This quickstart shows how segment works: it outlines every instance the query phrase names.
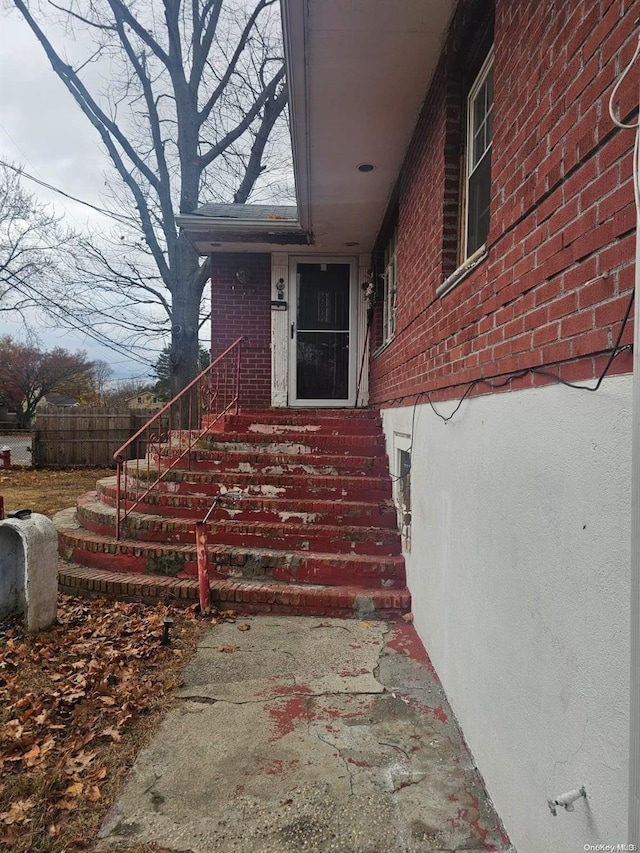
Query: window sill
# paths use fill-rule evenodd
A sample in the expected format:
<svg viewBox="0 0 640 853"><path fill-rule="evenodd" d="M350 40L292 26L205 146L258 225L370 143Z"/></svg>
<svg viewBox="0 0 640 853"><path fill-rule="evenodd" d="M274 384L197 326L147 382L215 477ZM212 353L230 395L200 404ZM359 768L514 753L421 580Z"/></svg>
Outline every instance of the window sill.
<svg viewBox="0 0 640 853"><path fill-rule="evenodd" d="M456 286L489 255L485 243L470 256L436 289L436 297L442 297Z"/></svg>
<svg viewBox="0 0 640 853"><path fill-rule="evenodd" d="M379 347L372 353L372 357L375 358L382 354L393 342L395 339L395 334L389 338Z"/></svg>

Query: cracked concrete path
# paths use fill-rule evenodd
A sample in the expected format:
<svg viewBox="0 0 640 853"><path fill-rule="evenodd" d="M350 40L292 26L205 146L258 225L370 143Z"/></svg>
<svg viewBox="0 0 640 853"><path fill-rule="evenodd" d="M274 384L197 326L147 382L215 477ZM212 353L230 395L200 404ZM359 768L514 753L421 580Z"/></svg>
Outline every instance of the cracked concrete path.
<svg viewBox="0 0 640 853"><path fill-rule="evenodd" d="M252 629L239 633L237 624L215 625L200 644L196 657L185 671L179 706L168 715L151 745L140 754L128 781L100 831L100 850L154 841L168 849L194 853L392 853L513 852L481 784L440 685L412 626L402 623L363 622L299 617L248 617ZM229 646L238 648L230 654L219 650Z"/></svg>

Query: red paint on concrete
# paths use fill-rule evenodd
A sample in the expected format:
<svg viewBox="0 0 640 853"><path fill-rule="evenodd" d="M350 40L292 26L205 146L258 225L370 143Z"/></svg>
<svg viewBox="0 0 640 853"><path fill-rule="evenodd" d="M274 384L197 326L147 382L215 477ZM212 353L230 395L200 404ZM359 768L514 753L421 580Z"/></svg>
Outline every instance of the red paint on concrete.
<svg viewBox="0 0 640 853"><path fill-rule="evenodd" d="M269 708L269 715L273 723L273 731L268 741L274 742L293 732L300 720L306 717L307 711L306 709L307 697L296 695L287 700L283 703L278 703Z"/></svg>
<svg viewBox="0 0 640 853"><path fill-rule="evenodd" d="M444 724L446 724L449 718L442 705L441 705L436 708L432 710L433 716L438 720Z"/></svg>
<svg viewBox="0 0 640 853"><path fill-rule="evenodd" d="M428 655L412 624L407 623L403 621L399 621L391 626L390 635L387 639L385 646L399 654L409 657L421 663L427 667L432 675L437 679L437 675Z"/></svg>
<svg viewBox="0 0 640 853"><path fill-rule="evenodd" d="M367 768L371 766L370 762L363 761L359 761L352 757L349 757L346 759L347 763L359 768Z"/></svg>

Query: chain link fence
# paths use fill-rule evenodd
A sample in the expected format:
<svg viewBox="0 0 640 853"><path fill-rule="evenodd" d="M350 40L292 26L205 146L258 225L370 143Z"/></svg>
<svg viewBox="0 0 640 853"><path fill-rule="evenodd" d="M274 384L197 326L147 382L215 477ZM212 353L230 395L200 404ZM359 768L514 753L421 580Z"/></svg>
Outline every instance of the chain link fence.
<svg viewBox="0 0 640 853"><path fill-rule="evenodd" d="M34 436L32 432L24 431L6 431L0 431L0 451L4 451L8 450L10 454L10 466L32 467L33 463L33 442ZM6 458L3 453L2 459Z"/></svg>

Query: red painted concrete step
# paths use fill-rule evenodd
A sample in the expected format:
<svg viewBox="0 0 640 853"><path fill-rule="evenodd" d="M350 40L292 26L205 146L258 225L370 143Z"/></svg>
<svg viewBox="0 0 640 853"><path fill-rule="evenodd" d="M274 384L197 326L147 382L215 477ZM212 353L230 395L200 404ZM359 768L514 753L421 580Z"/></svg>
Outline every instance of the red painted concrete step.
<svg viewBox="0 0 640 853"><path fill-rule="evenodd" d="M211 520L235 519L245 521L317 523L335 526L337 525L397 528L396 512L390 501L365 501L290 499L245 497L218 503L210 515ZM138 507L139 512L167 517L185 518L201 520L211 508L213 500L210 495L184 494L162 492L147 494ZM116 503L116 486L109 477L109 482L98 481L98 499L112 506ZM134 491L126 491L125 495L130 504L136 496Z"/></svg>
<svg viewBox="0 0 640 853"><path fill-rule="evenodd" d="M390 528L305 524L297 522L283 522L273 523L228 519L210 523L208 529L210 541L229 546L243 546L284 550L393 556L401 553L399 538L395 529ZM149 542L193 544L195 535L195 520L164 518L157 515L133 512L123 522L123 534L125 538ZM105 536L115 535L115 508L96 500L96 492L83 495L78 501L77 518L83 528Z"/></svg>
<svg viewBox="0 0 640 853"><path fill-rule="evenodd" d="M239 450L232 445L232 449L214 450L195 449L191 456L191 470L203 470L238 471L259 476L263 473L278 472L293 474L298 473L314 473L326 475L341 474L352 476L388 475L388 463L385 455L330 454L317 452L306 454L275 453L264 450L258 446L249 450ZM163 452L163 461L167 464L176 458L177 454L166 448Z"/></svg>
<svg viewBox="0 0 640 853"><path fill-rule="evenodd" d="M245 432L225 432L204 437L198 444L199 449L230 451L236 450L260 451L278 455L291 455L319 453L368 455L375 456L386 455L384 437L380 434L370 436L366 435L316 434L290 432L284 437Z"/></svg>
<svg viewBox="0 0 640 853"><path fill-rule="evenodd" d="M390 557L344 554L330 554L220 546L214 543L208 549L207 554L211 577L242 577L270 579L303 584L308 583L339 586L354 584L371 589L397 589L405 586L404 559L400 556ZM151 543L123 539L116 541L110 536L105 536L80 528L63 528L59 529L60 554L67 560L105 570L176 576L197 576L195 545Z"/></svg>
<svg viewBox="0 0 640 853"><path fill-rule="evenodd" d="M333 417L319 418L310 423L309 418L304 415L286 418L280 415L267 414L255 416L244 414L225 418L224 432L252 433L262 435L285 436L293 432L309 435L375 435L379 434L381 423L379 418L362 419Z"/></svg>
<svg viewBox="0 0 640 853"><path fill-rule="evenodd" d="M159 491L175 494L217 495L229 491L240 491L247 497L276 497L281 499L313 497L319 499L368 500L376 502L391 498L391 484L388 477L376 477L299 473L291 474L263 473L259 476L253 473L231 472L222 471L217 473L178 471L173 469L158 486ZM157 476L157 471L137 470L133 465L127 471L129 487L133 488L132 481L138 481L142 492Z"/></svg>

